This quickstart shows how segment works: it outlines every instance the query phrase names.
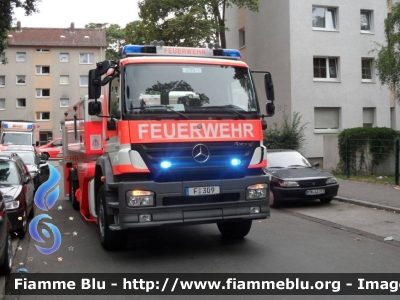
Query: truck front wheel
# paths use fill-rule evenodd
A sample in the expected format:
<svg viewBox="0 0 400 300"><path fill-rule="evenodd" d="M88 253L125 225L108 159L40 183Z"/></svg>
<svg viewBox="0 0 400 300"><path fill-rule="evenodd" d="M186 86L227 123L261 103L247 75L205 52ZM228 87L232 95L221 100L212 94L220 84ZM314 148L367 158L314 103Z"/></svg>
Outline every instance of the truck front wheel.
<svg viewBox="0 0 400 300"><path fill-rule="evenodd" d="M250 231L252 224L252 220L242 220L244 221L227 222L221 223L217 223L218 228L223 237L231 239L239 239L245 237Z"/></svg>
<svg viewBox="0 0 400 300"><path fill-rule="evenodd" d="M98 206L98 221L99 233L100 241L104 249L109 250L118 250L124 247L126 243L126 233L123 231L113 231L108 227L113 224L113 216L107 214L106 205L104 186L100 186L97 196Z"/></svg>

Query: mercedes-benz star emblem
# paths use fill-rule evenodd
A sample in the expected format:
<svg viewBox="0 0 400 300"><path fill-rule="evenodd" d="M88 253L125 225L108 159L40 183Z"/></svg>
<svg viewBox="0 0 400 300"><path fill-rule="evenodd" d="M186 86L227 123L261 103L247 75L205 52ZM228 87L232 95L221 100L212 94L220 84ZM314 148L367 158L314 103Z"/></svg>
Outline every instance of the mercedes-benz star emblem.
<svg viewBox="0 0 400 300"><path fill-rule="evenodd" d="M210 152L208 148L208 147L203 144L198 144L193 148L192 153L192 155L195 161L199 163L204 163L208 160L210 156Z"/></svg>

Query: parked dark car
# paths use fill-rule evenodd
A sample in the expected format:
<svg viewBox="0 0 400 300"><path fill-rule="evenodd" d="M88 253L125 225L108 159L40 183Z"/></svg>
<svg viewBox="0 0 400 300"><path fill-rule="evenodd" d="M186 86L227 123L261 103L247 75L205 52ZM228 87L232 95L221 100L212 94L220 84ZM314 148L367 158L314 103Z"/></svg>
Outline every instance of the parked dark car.
<svg viewBox="0 0 400 300"><path fill-rule="evenodd" d="M0 275L6 275L10 273L12 267L13 253L11 237L10 231L11 229L11 225L9 221L7 216L5 202L3 198L3 195L0 190Z"/></svg>
<svg viewBox="0 0 400 300"><path fill-rule="evenodd" d="M50 175L50 170L47 161L39 159L39 155L35 155L35 152L27 150L22 150L10 151L8 150L0 152L0 156L5 155L7 156L13 154L11 153L16 153L24 162L28 168L29 171L34 182L35 190L44 182L47 181Z"/></svg>
<svg viewBox="0 0 400 300"><path fill-rule="evenodd" d="M268 150L267 155L267 164L266 173L271 175L270 190L270 207L278 207L283 201L302 200L311 200L318 199L323 203L330 203L333 197L337 195L339 185L334 176L330 173L316 168L319 164L311 164L305 157L295 150Z"/></svg>
<svg viewBox="0 0 400 300"><path fill-rule="evenodd" d="M33 217L34 213L34 185L33 180L26 166L23 161L18 155L13 153L8 156L0 155L0 191L2 192L6 207L8 218L11 222L12 232L16 232L19 237L23 237L27 233L28 225L28 217Z"/></svg>

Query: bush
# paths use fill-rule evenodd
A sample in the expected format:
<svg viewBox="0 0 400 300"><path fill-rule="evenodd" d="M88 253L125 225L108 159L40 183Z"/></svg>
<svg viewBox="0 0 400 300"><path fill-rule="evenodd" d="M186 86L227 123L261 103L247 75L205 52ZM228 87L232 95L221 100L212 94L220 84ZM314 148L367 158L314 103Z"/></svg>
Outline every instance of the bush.
<svg viewBox="0 0 400 300"><path fill-rule="evenodd" d="M352 173L360 173L371 174L376 166L383 161L393 152L396 138L400 137L400 132L386 127L361 127L357 128L344 129L339 135L338 144L339 142L339 157L340 155L339 169L346 172L347 166L347 151L348 153L348 163Z"/></svg>
<svg viewBox="0 0 400 300"><path fill-rule="evenodd" d="M301 120L301 115L297 112L293 113L292 123L290 124L289 120L289 116L285 114L283 117L283 122L280 128L274 122L274 127L265 131L264 134L264 145L269 149L291 149L301 151L305 142L304 133L305 128L307 123L300 126Z"/></svg>

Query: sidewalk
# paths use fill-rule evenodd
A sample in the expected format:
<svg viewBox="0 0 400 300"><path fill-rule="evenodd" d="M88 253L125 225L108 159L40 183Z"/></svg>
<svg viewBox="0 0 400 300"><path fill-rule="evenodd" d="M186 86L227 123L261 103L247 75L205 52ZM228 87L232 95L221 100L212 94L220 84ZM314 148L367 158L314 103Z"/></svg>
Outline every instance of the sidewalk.
<svg viewBox="0 0 400 300"><path fill-rule="evenodd" d="M396 189L394 186L379 184L360 182L352 180L345 180L337 179L339 184L339 188L338 195L334 199L365 206L393 211L400 213L400 189Z"/></svg>

